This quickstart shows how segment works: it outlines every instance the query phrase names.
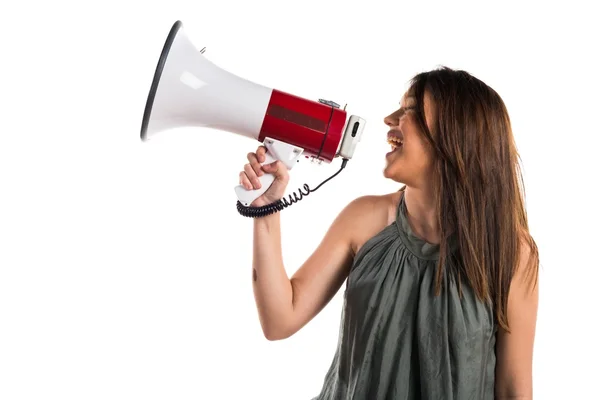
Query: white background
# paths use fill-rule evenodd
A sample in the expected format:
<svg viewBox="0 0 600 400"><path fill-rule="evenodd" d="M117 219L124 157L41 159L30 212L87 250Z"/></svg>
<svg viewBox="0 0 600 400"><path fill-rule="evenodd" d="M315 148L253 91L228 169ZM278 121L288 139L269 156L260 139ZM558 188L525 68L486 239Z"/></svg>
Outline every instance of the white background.
<svg viewBox="0 0 600 400"><path fill-rule="evenodd" d="M507 103L524 166L531 230L539 245L542 265L541 294L535 354L534 388L537 399L597 398L600 349L598 338L598 196L598 40L598 14L582 2L570 1L558 6L499 3L496 7L454 2L370 1L354 6L347 1L172 1L145 5L105 0L101 2L4 2L0 9L0 399L309 399L319 392L337 343L342 291L307 327L286 341L266 342L258 322L251 285L252 221L237 215L233 190L247 153L259 143L219 131L177 129L143 144L138 137L142 113L158 57L171 25L180 18L189 37L214 63L246 79L311 99L325 98L336 101L367 120L367 129L353 159L339 176L282 215L284 261L290 276L310 254L342 207L359 195L387 193L399 187L381 176L386 150L384 116L394 109L413 74L442 65L465 69L495 88ZM338 169L338 161L329 166L300 163L293 171L290 191L307 182L313 187Z"/></svg>

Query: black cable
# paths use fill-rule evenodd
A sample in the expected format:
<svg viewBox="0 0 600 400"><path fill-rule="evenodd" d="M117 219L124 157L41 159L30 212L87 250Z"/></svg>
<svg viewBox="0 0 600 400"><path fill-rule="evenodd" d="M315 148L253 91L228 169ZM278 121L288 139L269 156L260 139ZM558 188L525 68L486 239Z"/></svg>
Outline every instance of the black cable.
<svg viewBox="0 0 600 400"><path fill-rule="evenodd" d="M237 211L243 216L253 218L263 217L280 211L303 199L307 195L317 190L324 184L339 174L345 167L349 159L344 158L340 169L334 174L322 182L314 189L310 189L309 184L304 184L302 189L300 189L288 196L289 200L284 197L284 198L270 204L264 206L258 207L244 206L238 199L237 204Z"/></svg>

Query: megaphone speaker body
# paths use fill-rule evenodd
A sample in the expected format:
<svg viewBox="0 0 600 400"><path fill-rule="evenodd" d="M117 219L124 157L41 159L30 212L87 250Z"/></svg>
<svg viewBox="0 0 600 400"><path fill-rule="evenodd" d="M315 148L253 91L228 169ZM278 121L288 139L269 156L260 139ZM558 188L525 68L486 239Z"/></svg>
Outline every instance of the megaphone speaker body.
<svg viewBox="0 0 600 400"><path fill-rule="evenodd" d="M226 131L265 143L269 153L268 163L280 158L290 170L301 154L329 163L339 154L340 143L344 137L344 127L350 128L346 121L347 113L334 103L322 100L312 101L244 79L219 67L206 58L189 40L183 31L181 21L177 21L171 28L157 65L144 112L140 137L145 141L160 132L179 127L204 127ZM248 204L263 193L270 185L271 174L261 176L262 189L249 191L239 185L235 190L241 202ZM364 122L361 118L354 116L354 135L349 132L341 147L348 153L352 153L362 133ZM352 154L344 154L349 159Z"/></svg>

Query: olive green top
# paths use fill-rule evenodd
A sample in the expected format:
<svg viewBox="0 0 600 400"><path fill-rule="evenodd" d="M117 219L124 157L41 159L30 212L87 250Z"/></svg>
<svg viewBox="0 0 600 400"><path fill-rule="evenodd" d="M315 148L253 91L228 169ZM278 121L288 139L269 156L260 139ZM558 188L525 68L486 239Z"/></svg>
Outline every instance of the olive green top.
<svg viewBox="0 0 600 400"><path fill-rule="evenodd" d="M436 263L439 257L439 245L430 244L415 235L409 225L403 193L399 202L396 220L372 238L358 251L346 283L338 346L320 393L314 400L416 400L449 400L494 399L495 342L496 326L492 307L477 300L469 285L462 284L462 297L455 282L445 275L440 296L434 294ZM452 253L458 249L454 242L451 246Z"/></svg>

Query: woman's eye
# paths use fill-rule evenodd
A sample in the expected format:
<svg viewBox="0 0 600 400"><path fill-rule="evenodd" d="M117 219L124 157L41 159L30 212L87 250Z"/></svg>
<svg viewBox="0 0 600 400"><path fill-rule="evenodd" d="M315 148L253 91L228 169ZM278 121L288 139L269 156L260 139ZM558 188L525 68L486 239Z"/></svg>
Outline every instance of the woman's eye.
<svg viewBox="0 0 600 400"><path fill-rule="evenodd" d="M408 106L410 107L405 107L401 108L401 116L404 116L406 113L414 110L414 106Z"/></svg>

